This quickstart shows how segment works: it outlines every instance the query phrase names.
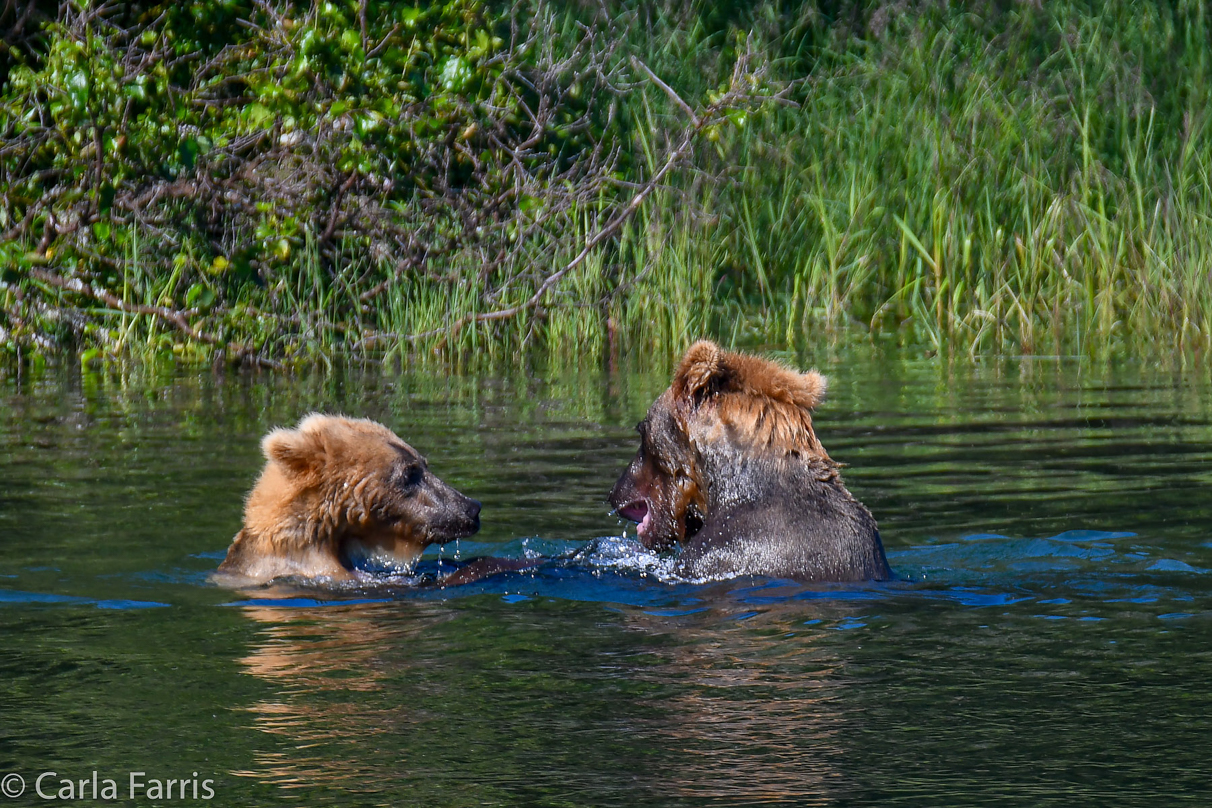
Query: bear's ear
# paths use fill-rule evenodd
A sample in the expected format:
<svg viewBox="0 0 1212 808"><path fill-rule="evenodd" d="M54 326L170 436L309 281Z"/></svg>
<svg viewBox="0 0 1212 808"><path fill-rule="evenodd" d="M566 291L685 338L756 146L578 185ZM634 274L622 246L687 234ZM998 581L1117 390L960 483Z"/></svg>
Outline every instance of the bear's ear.
<svg viewBox="0 0 1212 808"><path fill-rule="evenodd" d="M720 387L725 375L724 358L723 352L714 342L704 340L694 343L684 356L676 373L671 387L674 400L690 400L697 404L706 396Z"/></svg>
<svg viewBox="0 0 1212 808"><path fill-rule="evenodd" d="M267 459L277 463L290 474L300 476L316 472L325 464L327 453L322 436L318 430L306 428L309 426L306 420L296 429L276 429L266 435L262 442L263 453Z"/></svg>
<svg viewBox="0 0 1212 808"><path fill-rule="evenodd" d="M798 376L800 384L795 392L795 402L798 406L811 410L818 406L825 398L827 389L827 378L815 370L811 370Z"/></svg>

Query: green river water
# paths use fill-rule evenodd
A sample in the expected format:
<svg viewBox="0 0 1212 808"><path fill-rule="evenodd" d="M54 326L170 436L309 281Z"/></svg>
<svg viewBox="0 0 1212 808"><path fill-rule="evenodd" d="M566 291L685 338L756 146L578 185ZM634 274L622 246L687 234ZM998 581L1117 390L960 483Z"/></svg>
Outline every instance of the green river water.
<svg viewBox="0 0 1212 808"><path fill-rule="evenodd" d="M610 513L604 497L637 446L634 425L667 382L669 367L533 369L492 376L429 370L288 374L0 371L0 775L19 774L25 791L1 804L48 805L43 793L81 804L264 806L551 806L846 805L1147 806L1212 803L1212 382L1206 369L1029 358L981 362L909 359L867 353L807 357L831 378L830 397L815 419L822 442L879 521L896 583L814 588L752 578L700 586L675 581ZM259 436L314 410L377 418L427 455L435 473L484 504L480 534L427 554L428 569L451 557L561 555L562 562L445 591L396 581L355 591L231 592L208 583L239 523L242 499L260 469ZM187 780L172 798L148 796L151 780ZM93 775L115 781L115 800L90 792Z"/></svg>

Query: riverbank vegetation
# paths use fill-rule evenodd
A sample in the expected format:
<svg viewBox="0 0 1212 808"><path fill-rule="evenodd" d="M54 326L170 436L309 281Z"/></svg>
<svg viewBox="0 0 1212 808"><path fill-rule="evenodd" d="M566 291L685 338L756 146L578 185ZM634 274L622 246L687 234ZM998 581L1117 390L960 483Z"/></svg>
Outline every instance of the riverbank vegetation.
<svg viewBox="0 0 1212 808"><path fill-rule="evenodd" d="M514 354L528 345L572 353L625 348L674 353L702 333L735 343L793 347L820 340L886 340L938 351L981 353L1132 353L1212 347L1212 27L1205 4L1076 3L675 3L664 0L611 4L451 2L413 6L363 0L162 3L8 4L0 78L0 345L21 356L73 350L85 357L170 354L188 361L292 362L335 355Z"/></svg>

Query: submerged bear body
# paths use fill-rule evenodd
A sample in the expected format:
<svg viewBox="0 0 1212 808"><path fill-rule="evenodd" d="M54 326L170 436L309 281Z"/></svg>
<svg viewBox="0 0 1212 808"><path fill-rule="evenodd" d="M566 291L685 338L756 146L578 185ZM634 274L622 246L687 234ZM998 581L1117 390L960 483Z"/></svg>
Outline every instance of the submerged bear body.
<svg viewBox="0 0 1212 808"><path fill-rule="evenodd" d="M369 420L314 414L303 419L295 429L276 429L261 441L267 463L246 502L243 526L232 542L218 572L233 583L258 583L281 577L319 578L339 581L350 578L353 565L363 559L394 568L411 569L427 546L471 535L478 530L480 504L457 491L430 472L426 460L386 427Z"/></svg>
<svg viewBox="0 0 1212 808"><path fill-rule="evenodd" d="M794 579L805 582L881 580L891 578L875 522L869 511L848 492L832 467L810 467L802 470L774 472L788 476L767 486L755 485L731 501L707 505L710 516L686 544L678 559L679 573L691 579L721 579L745 574Z"/></svg>
<svg viewBox="0 0 1212 808"><path fill-rule="evenodd" d="M694 580L722 579L742 575L758 575L810 582L844 582L892 578L873 516L844 486L837 464L830 459L812 431L811 411L823 397L826 380L814 371L803 375L768 360L723 351L711 342L699 342L687 352L669 389L659 397L640 426L641 448L610 494L610 501L620 515L637 522L640 541L656 550L682 548L676 564L681 575Z"/></svg>

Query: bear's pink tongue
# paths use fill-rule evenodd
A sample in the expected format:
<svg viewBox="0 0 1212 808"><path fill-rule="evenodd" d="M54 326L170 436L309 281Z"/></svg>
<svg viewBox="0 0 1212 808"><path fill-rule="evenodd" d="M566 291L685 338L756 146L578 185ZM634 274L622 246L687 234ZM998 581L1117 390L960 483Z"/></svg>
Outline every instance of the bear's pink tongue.
<svg viewBox="0 0 1212 808"><path fill-rule="evenodd" d="M646 502L642 500L627 505L617 511L618 515L626 519L637 522L637 533L643 537L651 523L651 512Z"/></svg>
<svg viewBox="0 0 1212 808"><path fill-rule="evenodd" d="M651 522L651 511L646 508L643 518L637 525L637 534L642 537L645 536Z"/></svg>

